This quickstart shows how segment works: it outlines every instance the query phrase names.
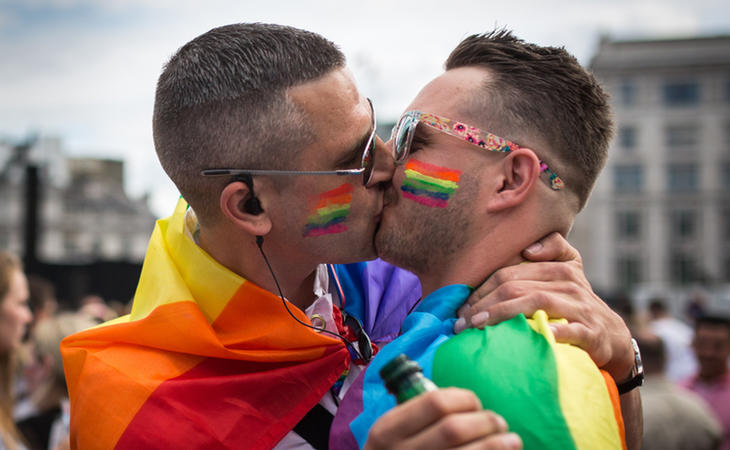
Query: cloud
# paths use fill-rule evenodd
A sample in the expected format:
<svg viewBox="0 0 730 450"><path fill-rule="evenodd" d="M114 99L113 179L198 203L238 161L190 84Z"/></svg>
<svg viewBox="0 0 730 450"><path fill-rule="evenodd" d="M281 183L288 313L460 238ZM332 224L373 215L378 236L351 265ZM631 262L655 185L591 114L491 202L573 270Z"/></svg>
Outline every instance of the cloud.
<svg viewBox="0 0 730 450"><path fill-rule="evenodd" d="M250 2L207 0L203 8L198 0L0 0L0 134L19 135L31 129L58 134L65 140L69 153L121 157L127 161L128 185L136 193L155 191L154 199L173 199L178 195L161 171L152 147L151 118L155 84L163 63L184 43L211 28L229 23L258 21L282 23L319 32L342 47L363 93L373 98L380 118L394 120L426 82L438 74L449 51L466 35L505 25L523 39L545 45L563 45L586 64L596 47L600 31L620 37L653 37L730 29L725 1L699 0L688 3L676 0L617 0L611 3L597 0L494 2L463 0L451 6L435 0L347 2L331 0L290 1L274 0ZM168 213L171 207L157 207L159 215Z"/></svg>

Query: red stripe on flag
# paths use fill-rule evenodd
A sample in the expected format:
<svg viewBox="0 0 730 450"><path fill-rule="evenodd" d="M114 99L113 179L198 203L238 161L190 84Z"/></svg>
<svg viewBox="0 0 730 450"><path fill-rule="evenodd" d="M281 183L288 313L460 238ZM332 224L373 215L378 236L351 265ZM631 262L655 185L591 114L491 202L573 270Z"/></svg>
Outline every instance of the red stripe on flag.
<svg viewBox="0 0 730 450"><path fill-rule="evenodd" d="M281 440L322 397L347 367L348 351L342 347L316 360L305 363L261 363L210 358L181 376L163 382L148 399L130 423L115 447L119 449L158 448L249 448L258 449L270 448Z"/></svg>

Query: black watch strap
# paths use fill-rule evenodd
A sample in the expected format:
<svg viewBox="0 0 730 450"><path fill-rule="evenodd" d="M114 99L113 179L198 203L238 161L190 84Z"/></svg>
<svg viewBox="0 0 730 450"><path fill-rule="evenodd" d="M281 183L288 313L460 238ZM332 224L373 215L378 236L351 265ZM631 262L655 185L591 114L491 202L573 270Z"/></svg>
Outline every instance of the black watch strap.
<svg viewBox="0 0 730 450"><path fill-rule="evenodd" d="M641 386L644 380L644 374L642 361L640 351L636 340L632 338L631 340L634 353L634 365L631 372L631 377L627 380L621 383L617 384L618 393L621 395L629 392L635 388Z"/></svg>

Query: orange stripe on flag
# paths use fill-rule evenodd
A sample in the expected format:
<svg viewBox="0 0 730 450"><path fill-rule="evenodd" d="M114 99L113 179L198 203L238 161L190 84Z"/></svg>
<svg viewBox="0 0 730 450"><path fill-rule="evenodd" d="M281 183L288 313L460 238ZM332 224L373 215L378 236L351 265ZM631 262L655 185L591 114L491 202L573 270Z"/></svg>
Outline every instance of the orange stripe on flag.
<svg viewBox="0 0 730 450"><path fill-rule="evenodd" d="M626 445L625 428L624 422L622 416L619 394L614 379L605 370L599 370L604 379L608 390L614 413L614 414L619 430L623 450L627 449Z"/></svg>

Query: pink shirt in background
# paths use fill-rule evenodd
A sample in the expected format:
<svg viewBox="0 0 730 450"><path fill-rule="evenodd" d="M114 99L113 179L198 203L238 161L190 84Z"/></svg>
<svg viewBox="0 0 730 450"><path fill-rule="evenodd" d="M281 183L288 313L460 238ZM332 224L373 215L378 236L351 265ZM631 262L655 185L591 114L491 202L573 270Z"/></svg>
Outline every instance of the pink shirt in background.
<svg viewBox="0 0 730 450"><path fill-rule="evenodd" d="M705 382L701 380L696 376L687 379L680 383L681 386L697 394L705 400L720 421L722 425L724 433L724 438L721 450L730 450L730 372L726 372L724 376L717 380L710 383Z"/></svg>

